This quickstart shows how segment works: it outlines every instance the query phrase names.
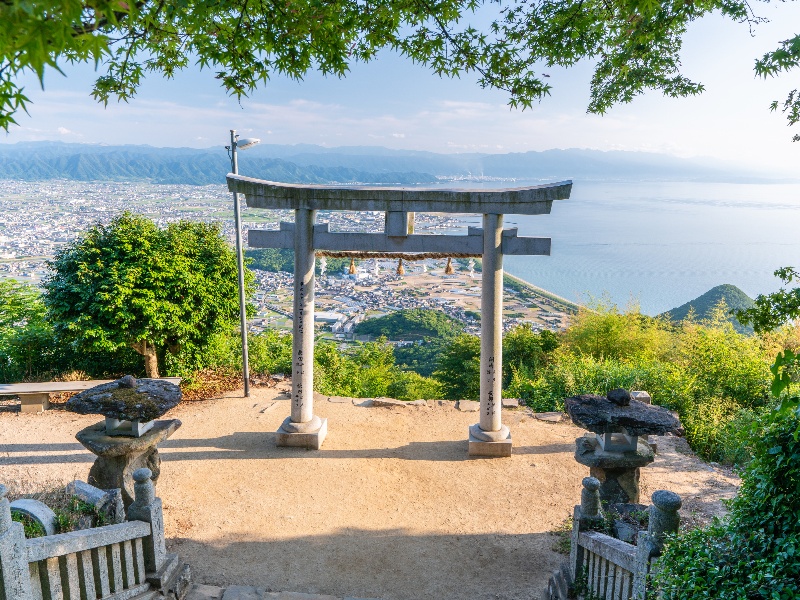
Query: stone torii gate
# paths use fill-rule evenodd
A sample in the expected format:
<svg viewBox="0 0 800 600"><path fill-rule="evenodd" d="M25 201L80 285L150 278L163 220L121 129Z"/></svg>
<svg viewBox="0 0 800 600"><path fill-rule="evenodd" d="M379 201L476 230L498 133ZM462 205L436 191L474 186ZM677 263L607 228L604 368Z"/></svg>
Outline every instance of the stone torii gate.
<svg viewBox="0 0 800 600"><path fill-rule="evenodd" d="M327 433L327 422L313 413L313 379L315 252L319 250L388 253L449 253L482 256L480 422L469 427L469 454L477 456L510 456L512 444L508 427L502 424L502 325L503 255L550 255L550 238L518 237L516 228L503 230L503 215L508 214L549 215L553 200L569 199L572 181L530 187L490 190L459 190L301 185L277 183L227 174L229 191L246 195L247 206L252 208L293 209L296 222L281 222L279 231L249 230L248 246L262 248L294 248L293 364L291 413L278 430L278 445L319 449ZM385 233L337 233L328 231L328 224L315 225L317 210L354 211L385 211ZM413 235L414 212L435 213L483 214L483 228L469 227L467 235Z"/></svg>

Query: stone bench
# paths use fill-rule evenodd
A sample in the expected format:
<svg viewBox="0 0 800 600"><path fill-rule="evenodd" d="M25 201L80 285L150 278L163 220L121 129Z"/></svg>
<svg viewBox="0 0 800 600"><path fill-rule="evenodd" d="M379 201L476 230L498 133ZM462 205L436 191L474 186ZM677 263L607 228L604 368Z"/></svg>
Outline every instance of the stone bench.
<svg viewBox="0 0 800 600"><path fill-rule="evenodd" d="M18 395L21 401L21 412L26 413L43 411L48 409L50 405L49 398L51 394L57 394L67 392L79 392L103 384L109 383L115 380L92 380L88 381L46 382L0 384L0 395ZM160 379L179 385L182 379L178 377L168 377Z"/></svg>

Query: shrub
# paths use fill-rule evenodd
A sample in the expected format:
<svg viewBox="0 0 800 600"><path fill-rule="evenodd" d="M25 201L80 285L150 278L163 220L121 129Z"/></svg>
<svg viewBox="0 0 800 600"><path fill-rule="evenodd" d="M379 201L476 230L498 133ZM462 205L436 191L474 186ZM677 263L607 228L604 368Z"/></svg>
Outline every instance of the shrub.
<svg viewBox="0 0 800 600"><path fill-rule="evenodd" d="M737 496L730 504L730 514L708 527L679 534L669 541L660 560L662 568L654 580L655 593L665 600L678 600L704 598L723 598L735 600L788 600L800 597L800 519L800 419L794 410L768 414L758 427L753 427L750 439L754 455L742 476L742 486Z"/></svg>
<svg viewBox="0 0 800 600"><path fill-rule="evenodd" d="M436 380L422 376L415 372L411 371L400 371L394 378L388 387L387 394L389 397L401 400L436 399L441 397L441 385Z"/></svg>
<svg viewBox="0 0 800 600"><path fill-rule="evenodd" d="M639 358L651 359L661 357L668 349L670 340L668 323L664 319L650 317L640 313L637 307L632 307L621 313L617 306L607 301L596 301L588 308L581 308L570 326L563 334L563 342L576 353L591 356L597 359L621 360Z"/></svg>
<svg viewBox="0 0 800 600"><path fill-rule="evenodd" d="M480 339L468 334L462 334L453 340L440 355L437 369L432 375L441 385L443 397L449 399L478 399L480 388L479 378L480 372Z"/></svg>

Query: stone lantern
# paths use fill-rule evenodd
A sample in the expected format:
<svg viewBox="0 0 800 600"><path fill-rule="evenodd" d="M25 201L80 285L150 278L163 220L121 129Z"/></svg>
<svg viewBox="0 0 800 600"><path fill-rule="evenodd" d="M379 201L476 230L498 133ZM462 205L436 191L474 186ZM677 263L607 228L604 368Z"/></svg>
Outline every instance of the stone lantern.
<svg viewBox="0 0 800 600"><path fill-rule="evenodd" d="M635 400L625 389L612 390L606 397L589 394L576 396L565 399L565 408L574 423L592 432L576 440L575 460L590 468L590 475L600 481L600 499L610 504L625 503L638 503L640 468L654 462L654 451L647 442L647 435L663 435L667 433L679 433L682 429L679 419L667 409Z"/></svg>
<svg viewBox="0 0 800 600"><path fill-rule="evenodd" d="M125 508L134 500L133 472L140 468L151 469L153 484L159 478L161 461L156 445L166 439L182 425L178 419L155 420L177 405L182 397L180 387L166 380L148 379L136 379L129 375L118 380L83 391L69 399L66 409L81 414L100 414L105 416L105 420L81 430L75 437L79 442L98 457L91 468L88 482L102 489L121 488Z"/></svg>

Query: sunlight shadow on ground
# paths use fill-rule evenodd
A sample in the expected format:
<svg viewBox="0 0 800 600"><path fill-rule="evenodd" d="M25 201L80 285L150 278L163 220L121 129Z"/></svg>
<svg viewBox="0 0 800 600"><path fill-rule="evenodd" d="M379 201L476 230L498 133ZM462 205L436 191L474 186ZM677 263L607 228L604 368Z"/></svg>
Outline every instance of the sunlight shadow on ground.
<svg viewBox="0 0 800 600"><path fill-rule="evenodd" d="M212 543L203 543L189 538L176 538L168 541L170 549L180 552L190 564L200 558L207 567L196 575L199 582L216 585L253 585L273 591L289 591L400 600L434 599L439 600L523 600L540 596L546 583L541 576L541 569L530 569L531 563L545 561L554 568L566 557L548 551L556 539L551 533L517 534L422 535L399 529L369 530L346 528L327 535L309 535L285 539L241 541L243 537L257 537L259 532L252 532L250 536L228 535Z"/></svg>

